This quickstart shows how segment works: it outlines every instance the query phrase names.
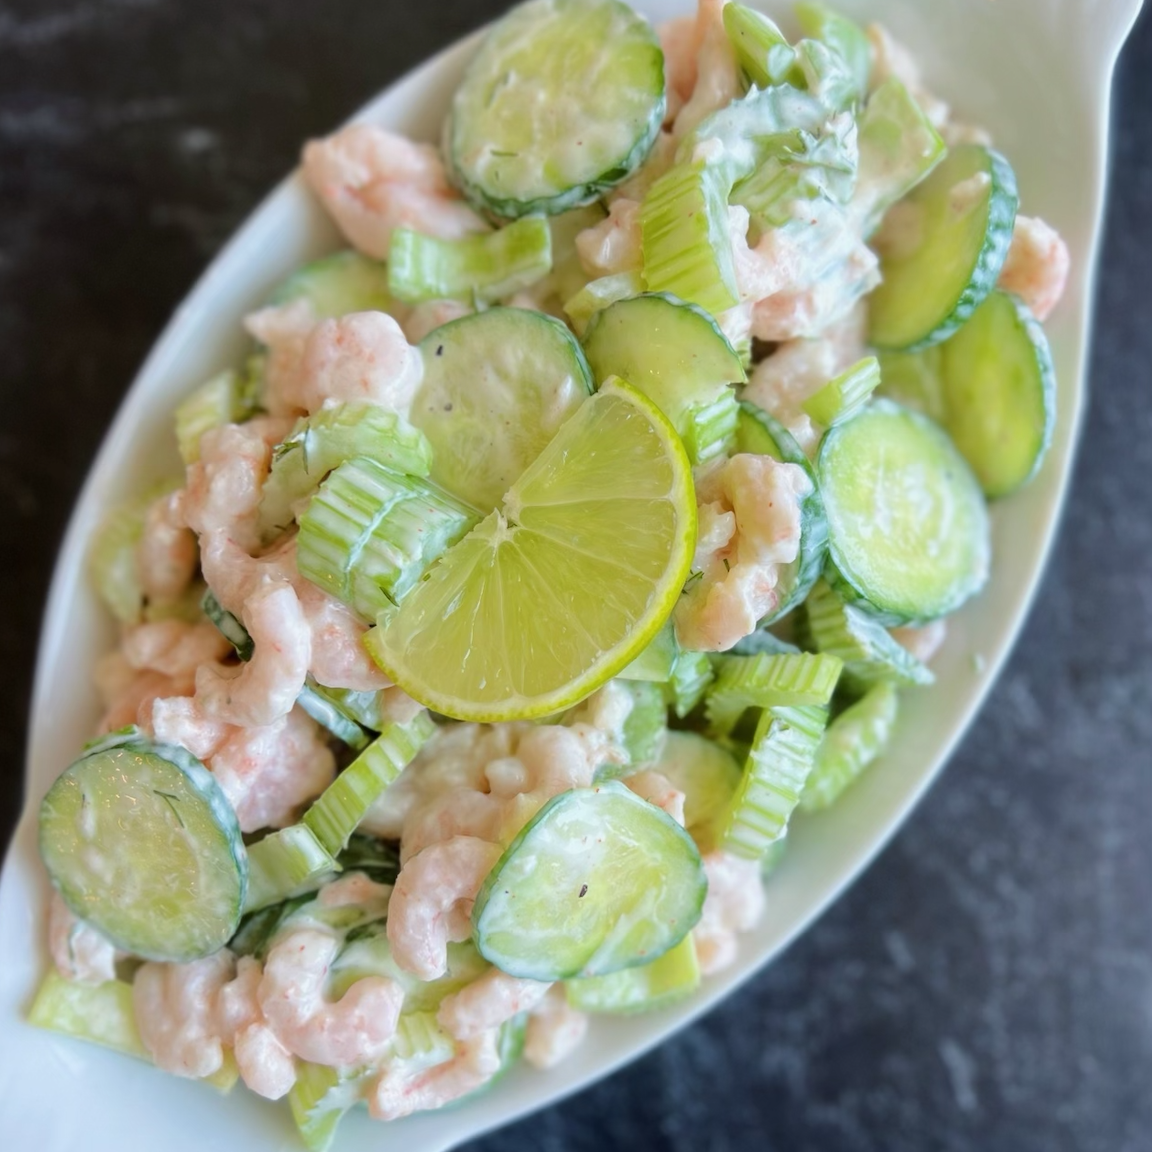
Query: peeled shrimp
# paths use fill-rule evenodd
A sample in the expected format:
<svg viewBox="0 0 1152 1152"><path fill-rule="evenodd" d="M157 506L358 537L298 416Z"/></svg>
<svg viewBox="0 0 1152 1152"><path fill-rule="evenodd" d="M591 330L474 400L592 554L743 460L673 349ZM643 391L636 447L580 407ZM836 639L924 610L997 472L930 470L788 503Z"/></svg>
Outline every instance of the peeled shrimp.
<svg viewBox="0 0 1152 1152"><path fill-rule="evenodd" d="M354 124L324 139L311 141L304 147L302 159L305 178L350 242L369 257L387 259L393 229L404 226L438 238L453 239L488 230L486 223L462 200L450 184L442 161L435 147L414 142L375 126Z"/></svg>
<svg viewBox="0 0 1152 1152"><path fill-rule="evenodd" d="M942 618L918 627L899 627L891 629L892 636L917 659L925 663L929 662L945 641L947 634L947 622Z"/></svg>
<svg viewBox="0 0 1152 1152"><path fill-rule="evenodd" d="M1057 232L1041 219L1017 215L1015 223L1012 242L998 282L999 288L1020 296L1038 320L1044 321L1059 303L1064 291L1070 267L1070 255L1066 244Z"/></svg>
<svg viewBox="0 0 1152 1152"><path fill-rule="evenodd" d="M593 278L639 269L643 262L640 223L640 203L634 200L616 197L610 205L609 215L595 225L578 233L575 239L575 247L584 271Z"/></svg>
<svg viewBox="0 0 1152 1152"><path fill-rule="evenodd" d="M735 521L735 532L722 548L703 560L703 577L679 601L673 614L680 645L692 651L725 651L754 630L760 618L768 614L778 601L776 586L780 568L796 560L801 534L800 499L810 491L811 483L799 465L781 464L770 457L739 454L705 477L697 484L697 497L702 506L717 505L708 509L710 519L731 510Z"/></svg>
<svg viewBox="0 0 1152 1152"><path fill-rule="evenodd" d="M140 671L154 671L175 679L184 680L195 675L199 667L222 660L231 650L230 644L215 626L205 621L193 624L173 619L128 626L124 631L120 649L129 666Z"/></svg>
<svg viewBox="0 0 1152 1152"><path fill-rule="evenodd" d="M150 712L142 726L161 743L179 745L204 762L215 753L234 730L233 726L217 718L206 715L197 700L191 696L171 696L155 699L151 704Z"/></svg>
<svg viewBox="0 0 1152 1152"><path fill-rule="evenodd" d="M58 893L53 891L49 917L49 950L56 969L65 979L85 984L96 985L115 978L116 947L100 934L97 930L75 916Z"/></svg>
<svg viewBox="0 0 1152 1152"><path fill-rule="evenodd" d="M264 583L244 600L243 622L254 643L253 656L240 667L218 670L209 666L202 668L196 677L196 696L206 714L240 726L253 727L268 725L290 712L304 685L311 658L311 634L295 592L291 585L267 578Z"/></svg>
<svg viewBox="0 0 1152 1152"><path fill-rule="evenodd" d="M111 732L130 724L143 723L145 727L153 704L157 699L190 692L194 686L191 677L177 680L155 671L142 671L134 675L109 702L97 728L100 733Z"/></svg>
<svg viewBox="0 0 1152 1152"><path fill-rule="evenodd" d="M264 1017L275 1036L291 1053L311 1062L337 1068L353 1067L379 1059L388 1050L403 1002L403 991L397 983L384 977L368 976L354 982L339 1000L331 1003L324 995L325 979L341 942L334 935L311 928L297 928L278 940L269 951L257 996Z"/></svg>
<svg viewBox="0 0 1152 1152"><path fill-rule="evenodd" d="M437 1014L438 1023L456 1039L465 1040L498 1027L515 1016L538 1005L551 987L550 983L513 977L493 967L479 978L443 1000Z"/></svg>
<svg viewBox="0 0 1152 1152"><path fill-rule="evenodd" d="M217 1005L217 1016L222 1042L232 1047L240 1076L249 1089L268 1099L280 1099L291 1089L296 1079L295 1061L292 1055L277 1038L265 1021L257 999L263 972L260 963L251 956L239 958L235 978L221 988Z"/></svg>
<svg viewBox="0 0 1152 1152"><path fill-rule="evenodd" d="M711 113L727 105L742 94L743 88L734 51L724 27L722 13L728 0L699 0L694 30L696 65L694 82L690 96L675 117L674 134L682 139Z"/></svg>
<svg viewBox="0 0 1152 1152"><path fill-rule="evenodd" d="M686 798L685 793L678 789L663 775L656 771L648 770L633 774L624 779L623 783L637 795L663 810L679 824L684 826L684 809Z"/></svg>
<svg viewBox="0 0 1152 1152"><path fill-rule="evenodd" d="M223 1064L223 1045L217 1017L217 1005L221 989L234 975L234 957L226 948L207 957L183 964L147 962L137 971L132 987L135 1016L141 1040L158 1067L180 1076L200 1078L212 1075Z"/></svg>
<svg viewBox="0 0 1152 1152"><path fill-rule="evenodd" d="M367 1099L370 1116L379 1120L393 1120L416 1112L439 1108L480 1088L495 1076L501 1066L498 1044L498 1029L493 1029L456 1044L453 1059L413 1073L399 1061L386 1068L370 1088Z"/></svg>
<svg viewBox="0 0 1152 1152"><path fill-rule="evenodd" d="M136 553L137 568L142 590L149 603L166 603L176 600L192 582L197 566L197 551L196 538L184 520L184 494L182 490L161 497L152 503L146 512L143 531Z"/></svg>
<svg viewBox="0 0 1152 1152"><path fill-rule="evenodd" d="M413 307L402 322L404 333L410 343L417 344L436 328L451 321L472 314L473 310L468 304L457 300L444 299L427 301Z"/></svg>
<svg viewBox="0 0 1152 1152"><path fill-rule="evenodd" d="M588 1027L588 1016L572 1007L568 1003L563 984L556 984L531 1012L527 1026L523 1054L526 1061L535 1068L543 1070L553 1067L567 1057L584 1040Z"/></svg>
<svg viewBox="0 0 1152 1152"><path fill-rule="evenodd" d="M314 309L306 299L299 298L286 304L268 306L244 317L244 328L266 348L264 403L271 414L278 416L298 413L302 407L296 399L300 384L305 344L318 319Z"/></svg>
<svg viewBox="0 0 1152 1152"><path fill-rule="evenodd" d="M708 880L708 889L701 918L693 933L700 970L707 975L717 972L730 965L736 959L737 933L749 931L759 922L765 904L759 861L744 859L722 851L715 851L704 856L703 863Z"/></svg>
<svg viewBox="0 0 1152 1152"><path fill-rule="evenodd" d="M657 27L657 31L664 57L667 99L665 124L673 124L681 109L691 96L697 80L697 16L685 15L664 22Z"/></svg>
<svg viewBox="0 0 1152 1152"><path fill-rule="evenodd" d="M392 895L387 924L387 935L395 959L401 968L425 980L437 979L447 971L447 943L466 940L471 934L470 916L477 891L503 852L500 845L467 836L459 836L430 846L408 860L401 869Z"/></svg>

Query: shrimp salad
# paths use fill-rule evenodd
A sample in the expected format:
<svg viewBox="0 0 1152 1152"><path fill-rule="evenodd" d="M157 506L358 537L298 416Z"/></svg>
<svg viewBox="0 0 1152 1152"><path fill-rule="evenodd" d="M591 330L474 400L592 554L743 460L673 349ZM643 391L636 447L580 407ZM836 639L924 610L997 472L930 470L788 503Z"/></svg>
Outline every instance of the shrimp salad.
<svg viewBox="0 0 1152 1152"><path fill-rule="evenodd" d="M1053 431L1055 378L1041 321L1060 303L1069 251L1049 223L1019 214L1015 175L984 130L955 118L890 31L803 1L783 26L745 4L715 0L655 28L618 0L527 0L489 28L452 101L440 148L361 122L303 147L303 178L349 246L301 268L243 320L251 355L189 394L174 416L183 470L110 513L91 544L92 583L119 623L119 643L94 669L104 711L93 738L47 793L40 812L40 850L54 889L47 934L52 965L31 1007L32 1022L141 1057L170 1073L287 1101L306 1147L322 1151L351 1107L390 1121L482 1091L517 1061L548 1070L580 1046L596 1014L662 1010L738 959L743 935L771 914L764 881L781 855L791 819L831 805L886 749L904 696L926 686L951 613L983 590L992 562L987 502L1009 496L1037 473Z"/></svg>

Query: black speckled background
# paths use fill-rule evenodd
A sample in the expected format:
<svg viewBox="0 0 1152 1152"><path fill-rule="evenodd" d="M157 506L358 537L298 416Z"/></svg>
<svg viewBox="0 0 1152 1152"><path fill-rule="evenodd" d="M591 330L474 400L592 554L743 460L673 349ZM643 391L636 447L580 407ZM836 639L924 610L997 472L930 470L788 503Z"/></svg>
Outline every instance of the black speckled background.
<svg viewBox="0 0 1152 1152"><path fill-rule="evenodd" d="M576 1152L642 1148L649 1152L930 1152L1140 1152L1152 1145L1152 515L1152 17L1145 13L1122 59L1115 102L1115 163L1091 374L1092 401L1064 528L1032 617L1002 682L940 783L876 865L826 917L740 997L635 1066L558 1108L479 1142L473 1152ZM0 503L2 515L0 744L8 755L0 798L0 838L15 823L36 632L55 550L75 494L123 391L165 320L221 243L295 160L301 140L329 129L392 78L502 8L501 0L436 0L404 6L385 0L0 0Z"/></svg>

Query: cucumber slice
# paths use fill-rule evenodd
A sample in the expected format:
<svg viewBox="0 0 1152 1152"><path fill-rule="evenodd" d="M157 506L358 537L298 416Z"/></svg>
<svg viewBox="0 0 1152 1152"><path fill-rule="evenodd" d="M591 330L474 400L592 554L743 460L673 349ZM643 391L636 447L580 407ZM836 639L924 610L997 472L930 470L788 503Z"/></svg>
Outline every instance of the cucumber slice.
<svg viewBox="0 0 1152 1152"><path fill-rule="evenodd" d="M703 652L681 652L673 668L672 676L665 688L665 701L679 719L683 719L691 713L703 698L707 688L715 676L708 654Z"/></svg>
<svg viewBox="0 0 1152 1152"><path fill-rule="evenodd" d="M880 348L913 350L943 342L965 323L996 284L1010 246L1018 201L1015 176L1007 161L997 152L978 144L957 146L905 200L916 243L881 256L882 283L870 297L870 342Z"/></svg>
<svg viewBox="0 0 1152 1152"><path fill-rule="evenodd" d="M710 315L700 308L663 293L648 293L614 303L592 316L583 339L585 353L596 380L600 383L614 375L624 378L649 397L663 411L685 443L692 464L703 463L722 453L731 442L737 418L737 404L729 384L746 382L746 375L739 357Z"/></svg>
<svg viewBox="0 0 1152 1152"><path fill-rule="evenodd" d="M860 101L868 90L871 67L871 49L865 33L855 22L821 3L802 0L794 8L797 19L804 34L817 39L838 55L848 67L853 80L853 96Z"/></svg>
<svg viewBox="0 0 1152 1152"><path fill-rule="evenodd" d="M656 769L685 795L684 816L686 829L703 852L711 851L718 842L721 829L718 824L727 814L731 801L742 780L741 766L731 753L713 741L690 731L669 731Z"/></svg>
<svg viewBox="0 0 1152 1152"><path fill-rule="evenodd" d="M446 130L446 147L454 177L474 205L503 217L518 217L535 212L554 214L593 200L624 179L640 164L658 134L665 112L663 54L650 24L619 0L531 0L514 8L491 27L454 97Z"/></svg>
<svg viewBox="0 0 1152 1152"><path fill-rule="evenodd" d="M798 803L813 765L827 721L827 708L807 707L764 710L761 716L740 784L723 822L722 845L725 850L749 859L761 859L771 846L785 835L790 818Z"/></svg>
<svg viewBox="0 0 1152 1152"><path fill-rule="evenodd" d="M728 655L751 656L763 654L776 655L798 655L802 651L799 647L782 639L769 630L767 626L762 626L739 641L729 650Z"/></svg>
<svg viewBox="0 0 1152 1152"><path fill-rule="evenodd" d="M245 662L251 659L254 649L254 642L240 620L232 613L223 608L210 588L205 592L201 601L202 611L233 647L238 657Z"/></svg>
<svg viewBox="0 0 1152 1152"><path fill-rule="evenodd" d="M897 717L899 692L890 681L875 686L860 700L838 715L828 727L817 751L814 765L801 796L801 808L806 811L815 811L830 806L840 795L883 751L889 742Z"/></svg>
<svg viewBox="0 0 1152 1152"><path fill-rule="evenodd" d="M627 756L625 764L606 764L598 767L594 778L596 783L629 775L653 763L660 755L667 729L667 710L662 686L648 681L620 681L619 686L631 695L632 705L621 729L620 744ZM573 713L569 713L564 722L568 722Z"/></svg>
<svg viewBox="0 0 1152 1152"><path fill-rule="evenodd" d="M369 620L395 605L413 588L428 567L477 523L476 513L428 481L401 474L364 456L344 462L327 478L301 518L297 544L297 567L301 575Z"/></svg>
<svg viewBox="0 0 1152 1152"><path fill-rule="evenodd" d="M943 158L946 150L944 143L917 102L898 78L892 77L879 86L869 99L858 120L859 161L853 207L863 221L863 234L868 237L880 223L885 212L926 177Z"/></svg>
<svg viewBox="0 0 1152 1152"><path fill-rule="evenodd" d="M575 1009L591 1013L633 1014L658 1010L684 999L698 988L701 977L694 942L689 934L678 944L650 963L604 975L566 981L565 989L568 1002Z"/></svg>
<svg viewBox="0 0 1152 1152"><path fill-rule="evenodd" d="M866 690L874 684L890 681L905 685L930 685L936 679L930 669L907 650L880 624L861 609L846 603L824 583L819 582L804 605L803 619L807 637L818 651L839 657L844 662L843 683L856 690Z"/></svg>
<svg viewBox="0 0 1152 1152"><path fill-rule="evenodd" d="M394 301L389 289L388 267L384 262L373 260L352 249L340 251L307 264L295 272L275 290L269 300L269 305L282 306L301 299L306 300L317 320L341 317L353 313L367 311L393 312Z"/></svg>
<svg viewBox="0 0 1152 1152"><path fill-rule="evenodd" d="M954 442L973 469L989 499L1008 495L1029 481L1038 472L1051 440L1055 422L1055 374L1048 342L1041 325L1018 298L995 290L942 350L942 380L946 412L945 425Z"/></svg>
<svg viewBox="0 0 1152 1152"><path fill-rule="evenodd" d="M433 447L432 477L440 486L484 512L490 512L550 441L559 428L592 391L592 375L578 342L562 323L539 313L518 309L496 308L448 323L432 332L420 345L425 369L423 381L411 408L411 421L426 434Z"/></svg>
<svg viewBox="0 0 1152 1152"><path fill-rule="evenodd" d="M248 861L236 816L218 783L202 764L182 748L150 742L135 729L127 729L95 744L57 779L41 803L39 833L41 854L52 881L71 910L125 951L152 960L191 961L222 947L237 929L248 886Z"/></svg>
<svg viewBox="0 0 1152 1152"><path fill-rule="evenodd" d="M663 812L614 781L596 787L565 792L549 801L510 845L482 886L473 910L474 941L484 957L510 975L546 981L607 974L649 962L678 944L699 919L707 884L698 850L686 832Z"/></svg>
<svg viewBox="0 0 1152 1152"><path fill-rule="evenodd" d="M392 234L389 258L389 287L396 297L410 304L442 299L465 299L470 302L490 304L528 287L547 275L552 265L551 232L544 217L534 216L518 220L497 231L454 239L441 239L404 228L396 228Z"/></svg>
<svg viewBox="0 0 1152 1152"><path fill-rule="evenodd" d="M942 425L947 417L942 376L942 358L945 345L935 345L917 352L882 351L877 355L882 379L876 394L888 398L924 414Z"/></svg>
<svg viewBox="0 0 1152 1152"><path fill-rule="evenodd" d="M840 657L822 652L816 655L805 653L794 655L722 656L714 661L718 676L707 694L706 711L710 733L718 736L730 735L746 709L754 708L823 706L829 704L844 665Z"/></svg>
<svg viewBox="0 0 1152 1152"><path fill-rule="evenodd" d="M324 408L298 424L293 433L274 449L270 472L264 484L258 519L263 541L270 542L294 524L294 507L309 498L329 473L351 458L366 457L406 475L426 477L432 466L432 449L425 436L401 417L374 404L346 403Z"/></svg>
<svg viewBox="0 0 1152 1152"><path fill-rule="evenodd" d="M724 28L746 81L761 88L788 82L798 87L803 81L803 75L797 66L797 54L774 22L762 13L739 3L729 3L724 6L722 14Z"/></svg>
<svg viewBox="0 0 1152 1152"><path fill-rule="evenodd" d="M736 451L771 456L775 459L802 467L811 484L811 490L800 500L801 536L797 559L779 572L777 587L778 599L776 608L759 623L766 627L784 618L804 601L825 567L828 551L828 522L816 472L803 450L789 431L772 416L748 401L741 401L735 443Z"/></svg>
<svg viewBox="0 0 1152 1152"><path fill-rule="evenodd" d="M828 519L833 583L867 602L884 624L925 621L950 613L985 586L990 562L990 529L986 505L976 478L945 432L926 417L886 400L875 400L855 418L825 433L817 461L819 485Z"/></svg>

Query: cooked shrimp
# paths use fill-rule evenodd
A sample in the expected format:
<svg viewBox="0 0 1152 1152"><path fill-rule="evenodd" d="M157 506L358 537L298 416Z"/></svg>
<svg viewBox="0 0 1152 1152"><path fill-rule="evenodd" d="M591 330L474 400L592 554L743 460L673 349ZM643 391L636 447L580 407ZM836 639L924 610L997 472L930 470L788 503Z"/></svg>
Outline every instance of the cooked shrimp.
<svg viewBox="0 0 1152 1152"><path fill-rule="evenodd" d="M298 414L303 408L297 398L300 389L304 350L307 339L319 319L307 299L299 298L286 304L266 307L244 317L244 325L248 332L266 348L266 360L264 370L264 405L275 416Z"/></svg>
<svg viewBox="0 0 1152 1152"><path fill-rule="evenodd" d="M367 256L382 260L388 257L393 229L405 227L448 240L488 230L487 224L464 202L450 184L441 158L434 146L419 144L375 126L356 123L324 139L310 141L302 151L304 177L349 241Z"/></svg>
<svg viewBox="0 0 1152 1152"><path fill-rule="evenodd" d="M361 641L368 627L345 605L300 576L293 584L310 633L311 658L308 669L316 680L327 687L365 691L374 691L388 687L391 683L372 660Z"/></svg>
<svg viewBox="0 0 1152 1152"><path fill-rule="evenodd" d="M150 505L145 516L143 532L136 551L136 562L142 590L149 603L167 603L176 600L191 583L197 568L197 539L184 520L184 492L180 490L159 498Z"/></svg>
<svg viewBox="0 0 1152 1152"><path fill-rule="evenodd" d="M339 948L340 940L332 934L309 927L293 929L277 941L269 951L258 991L258 1000L265 1019L278 1040L293 1054L311 1062L337 1068L353 1067L379 1059L388 1050L403 1002L403 991L397 983L384 977L370 976L355 981L337 1002L326 1000L324 990L328 970Z"/></svg>
<svg viewBox="0 0 1152 1152"><path fill-rule="evenodd" d="M268 725L290 712L304 685L311 659L311 633L295 592L290 585L271 579L267 580L244 601L243 622L254 643L252 658L238 668L218 670L210 666L203 667L196 677L196 697L207 714L240 726L253 727Z"/></svg>
<svg viewBox="0 0 1152 1152"><path fill-rule="evenodd" d="M141 1040L158 1067L180 1076L202 1078L217 1072L223 1063L223 1046L217 1018L218 999L222 988L234 975L234 957L226 948L209 956L186 964L147 962L136 972L132 988L135 1016Z"/></svg>
<svg viewBox="0 0 1152 1152"><path fill-rule="evenodd" d="M776 589L780 568L796 560L801 534L800 499L810 491L811 483L799 465L781 464L770 457L739 454L702 479L697 488L697 498L703 505L717 505L733 513L736 527L731 540L704 562L703 577L679 601L673 614L680 645L690 650L725 651L754 630L760 618L768 614L778 601ZM715 508L709 508L708 516L715 516Z"/></svg>
<svg viewBox="0 0 1152 1152"><path fill-rule="evenodd" d="M643 261L641 246L640 203L636 200L617 198L612 201L608 216L595 225L578 233L574 243L581 265L590 277L596 278L641 268Z"/></svg>
<svg viewBox="0 0 1152 1152"><path fill-rule="evenodd" d="M1020 297L1040 322L1047 319L1062 297L1070 268L1070 255L1066 244L1057 232L1041 219L1017 215L1015 223L1012 242L998 282L999 287Z"/></svg>
<svg viewBox="0 0 1152 1152"><path fill-rule="evenodd" d="M260 963L254 957L244 956L239 959L235 977L221 987L217 1003L217 1024L222 1042L233 1049L240 1076L248 1088L260 1095L273 1100L283 1097L296 1081L295 1059L266 1024L257 997L263 973Z"/></svg>
<svg viewBox="0 0 1152 1152"><path fill-rule="evenodd" d="M205 763L234 731L235 727L217 718L206 715L196 698L191 696L159 697L152 702L150 712L141 726L159 742L183 747Z"/></svg>
<svg viewBox="0 0 1152 1152"><path fill-rule="evenodd" d="M362 872L351 871L343 874L338 879L323 886L318 893L317 899L320 906L326 908L373 905L379 907L382 915L386 910L392 889L391 885L378 883Z"/></svg>
<svg viewBox="0 0 1152 1152"><path fill-rule="evenodd" d="M568 1003L563 984L556 984L531 1012L527 1026L523 1054L526 1061L535 1068L543 1070L553 1067L567 1057L583 1041L588 1029L588 1016L572 1007Z"/></svg>
<svg viewBox="0 0 1152 1152"><path fill-rule="evenodd" d="M498 1030L494 1029L456 1044L453 1059L413 1073L400 1062L394 1062L384 1070L369 1090L367 1099L370 1116L379 1120L393 1120L416 1112L439 1108L480 1088L495 1076L501 1066L498 1044Z"/></svg>
<svg viewBox="0 0 1152 1152"><path fill-rule="evenodd" d="M459 836L430 846L408 860L401 869L392 896L387 924L387 936L396 961L402 969L426 980L436 979L447 971L447 943L466 940L471 934L470 916L477 891L503 852L500 845L467 836Z"/></svg>
<svg viewBox="0 0 1152 1152"><path fill-rule="evenodd" d="M53 891L49 916L49 950L56 969L65 979L85 984L97 985L115 978L116 947L100 934L97 930L75 916L64 902L59 893Z"/></svg>
<svg viewBox="0 0 1152 1152"><path fill-rule="evenodd" d="M539 1004L551 987L550 983L513 977L493 967L482 976L442 1001L437 1016L438 1023L457 1040L466 1040L498 1027L520 1013L532 1009Z"/></svg>
<svg viewBox="0 0 1152 1152"><path fill-rule="evenodd" d="M255 728L234 728L224 742L210 757L208 766L223 788L237 815L242 831L248 832L265 827L281 827L293 821L299 807L322 792L334 777L335 761L316 723L299 708L293 708L289 713L269 725Z"/></svg>
<svg viewBox="0 0 1152 1152"><path fill-rule="evenodd" d="M700 969L705 974L712 974L730 965L736 959L737 933L748 931L758 923L765 904L759 861L744 859L722 851L715 851L704 856L703 862L708 881L708 889L701 918L693 932Z"/></svg>
<svg viewBox="0 0 1152 1152"><path fill-rule="evenodd" d="M423 368L419 351L409 345L397 321L386 313L369 311L349 314L339 318L323 320L312 329L305 343L297 399L306 412L315 412L327 401L367 401L405 415L420 384Z"/></svg>
<svg viewBox="0 0 1152 1152"><path fill-rule="evenodd" d="M402 323L404 333L409 342L415 345L424 339L430 332L448 322L472 314L473 308L462 301L448 299L427 301L414 306Z"/></svg>
<svg viewBox="0 0 1152 1152"><path fill-rule="evenodd" d="M461 787L440 792L412 809L403 824L400 855L402 865L429 847L460 837L471 837L492 841L500 840L508 805L501 797L476 788ZM511 762L519 766L519 761L513 758Z"/></svg>
<svg viewBox="0 0 1152 1152"><path fill-rule="evenodd" d="M157 699L185 694L192 691L194 683L191 677L175 679L158 672L147 670L136 674L110 702L98 726L99 733L112 732L127 725L139 723L147 726L153 704Z"/></svg>
<svg viewBox="0 0 1152 1152"><path fill-rule="evenodd" d="M185 504L185 516L190 527L201 535L219 529L226 530L239 547L252 550L258 545L257 516L264 482L269 470L272 448L291 431L292 421L282 417L259 417L244 424L227 424L209 430L202 436L200 459L189 467Z"/></svg>
<svg viewBox="0 0 1152 1152"><path fill-rule="evenodd" d="M665 124L673 124L682 107L691 97L697 78L697 29L698 17L693 15L685 15L664 22L657 27L657 31L664 57L667 99Z"/></svg>
<svg viewBox="0 0 1152 1152"><path fill-rule="evenodd" d="M945 619L939 619L919 627L898 627L891 630L892 636L917 659L928 664L943 644L947 635L947 623Z"/></svg>
<svg viewBox="0 0 1152 1152"><path fill-rule="evenodd" d="M222 660L231 650L231 646L215 626L205 621L193 624L173 619L128 626L123 632L121 650L126 661L133 669L159 672L174 679L194 677L199 667Z"/></svg>
<svg viewBox="0 0 1152 1152"><path fill-rule="evenodd" d="M663 775L657 771L647 770L629 776L622 782L634 793L664 811L683 827L684 824L684 807L686 799L685 793L678 789Z"/></svg>
<svg viewBox="0 0 1152 1152"><path fill-rule="evenodd" d="M675 117L674 134L679 138L683 138L711 113L725 106L741 95L743 90L739 67L730 41L724 28L722 13L728 0L699 0L694 33L696 48L696 73L691 95Z"/></svg>

